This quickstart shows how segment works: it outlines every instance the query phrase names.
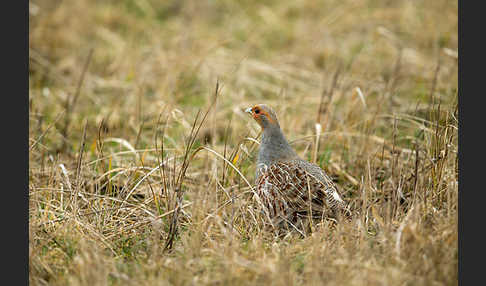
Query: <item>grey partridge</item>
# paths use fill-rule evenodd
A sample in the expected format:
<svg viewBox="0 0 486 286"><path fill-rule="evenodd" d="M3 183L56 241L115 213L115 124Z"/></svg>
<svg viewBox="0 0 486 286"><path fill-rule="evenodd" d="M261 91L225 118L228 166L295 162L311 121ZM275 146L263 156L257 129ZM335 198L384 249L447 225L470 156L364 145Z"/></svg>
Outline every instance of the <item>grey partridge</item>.
<svg viewBox="0 0 486 286"><path fill-rule="evenodd" d="M340 214L349 215L346 204L338 193L336 186L325 172L317 165L301 159L287 141L281 129L275 113L270 107L264 104L259 104L245 110L252 115L253 119L259 124L263 131L258 156L256 174L256 191L264 210L272 225L278 229L284 228L302 230L309 226L303 226L311 220L315 221L327 218L335 218Z"/></svg>

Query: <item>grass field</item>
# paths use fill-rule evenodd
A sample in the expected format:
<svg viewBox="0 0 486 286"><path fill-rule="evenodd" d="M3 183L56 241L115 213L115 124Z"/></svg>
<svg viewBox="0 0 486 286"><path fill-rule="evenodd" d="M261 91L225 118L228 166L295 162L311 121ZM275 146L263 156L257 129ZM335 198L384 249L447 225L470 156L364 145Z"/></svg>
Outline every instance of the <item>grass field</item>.
<svg viewBox="0 0 486 286"><path fill-rule="evenodd" d="M204 1L106 0L65 1L39 0L29 2L29 280L32 285L446 285L458 285L457 211L458 207L458 113L458 1L379 1L375 0L283 1ZM304 237L292 233L282 238L264 230L252 190L260 127L242 110L260 102L275 108L284 132L299 155L320 165L339 184L341 193L356 215L351 221L334 225L324 222Z"/></svg>

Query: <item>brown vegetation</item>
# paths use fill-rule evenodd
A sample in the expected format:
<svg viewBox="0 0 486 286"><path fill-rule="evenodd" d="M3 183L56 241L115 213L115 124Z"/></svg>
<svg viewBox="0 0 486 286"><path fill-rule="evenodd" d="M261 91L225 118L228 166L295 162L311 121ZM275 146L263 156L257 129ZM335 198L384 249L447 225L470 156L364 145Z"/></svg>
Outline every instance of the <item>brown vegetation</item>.
<svg viewBox="0 0 486 286"><path fill-rule="evenodd" d="M457 1L223 1L165 1L143 0L103 1L64 1L40 0L29 2L29 272L31 285L221 285L286 284L315 285L457 285L457 216L458 194L457 157L457 72ZM326 223L316 226L313 233L303 238L293 234L278 238L265 231L252 192L259 127L242 110L256 103L267 103L276 109L282 128L300 156L318 164L336 179L344 198L358 214L353 220L333 226Z"/></svg>

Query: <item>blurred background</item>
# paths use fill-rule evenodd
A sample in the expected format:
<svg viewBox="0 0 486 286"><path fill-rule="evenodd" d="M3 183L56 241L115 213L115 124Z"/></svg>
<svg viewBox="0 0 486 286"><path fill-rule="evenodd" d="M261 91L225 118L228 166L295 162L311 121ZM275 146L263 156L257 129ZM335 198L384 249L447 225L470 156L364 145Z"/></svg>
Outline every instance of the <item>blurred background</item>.
<svg viewBox="0 0 486 286"><path fill-rule="evenodd" d="M333 103L335 110L345 103L353 100L353 90L359 86L370 108L375 108L379 101L383 107L382 112L393 112L393 107L414 108L417 103L427 104L436 66L443 61L434 85L441 92L440 101L453 102L457 86L457 1L159 1L141 0L107 1L29 1L29 70L30 98L37 102L37 109L50 109L49 114L55 117L70 94L75 92L89 54L93 50L72 121L80 122L81 117L94 123L101 118L108 118L115 131L129 125L135 126L142 121L157 117L163 106L169 105L190 113L206 105L219 77L225 94L218 101L220 110L215 117L221 119L228 118L235 108L264 101L275 106L281 116L297 119L298 111L291 108L303 108L315 114L323 92L331 87L334 73L341 67L339 87ZM285 127L295 128L290 121ZM281 111L290 108L287 116ZM79 123L71 128L83 128ZM313 121L315 115L306 118Z"/></svg>

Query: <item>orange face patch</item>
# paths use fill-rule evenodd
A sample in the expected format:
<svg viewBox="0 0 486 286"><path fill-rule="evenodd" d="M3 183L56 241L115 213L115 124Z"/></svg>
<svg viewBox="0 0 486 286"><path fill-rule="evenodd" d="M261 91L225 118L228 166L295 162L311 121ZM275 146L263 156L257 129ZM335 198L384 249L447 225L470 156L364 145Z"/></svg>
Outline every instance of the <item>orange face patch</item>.
<svg viewBox="0 0 486 286"><path fill-rule="evenodd" d="M270 123L273 123L273 120L268 112L264 110L257 105L252 108L252 115L255 120L260 123L261 121L261 117L263 116L267 118ZM262 127L263 129L263 124Z"/></svg>

